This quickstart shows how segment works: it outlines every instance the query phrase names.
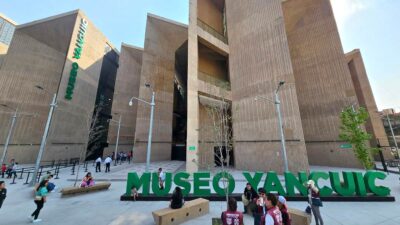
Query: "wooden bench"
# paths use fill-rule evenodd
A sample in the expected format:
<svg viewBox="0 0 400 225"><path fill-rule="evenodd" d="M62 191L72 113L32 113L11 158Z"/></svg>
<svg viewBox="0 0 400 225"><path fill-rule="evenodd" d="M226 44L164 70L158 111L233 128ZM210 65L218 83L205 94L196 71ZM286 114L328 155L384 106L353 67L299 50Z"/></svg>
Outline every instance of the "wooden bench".
<svg viewBox="0 0 400 225"><path fill-rule="evenodd" d="M203 198L199 198L194 200L185 202L182 208L178 209L165 208L152 212L154 220L156 225L176 225L194 218L207 214L209 211L209 201Z"/></svg>
<svg viewBox="0 0 400 225"><path fill-rule="evenodd" d="M291 224L298 225L310 225L311 223L311 215L306 213L306 212L296 209L290 208L288 210L291 220Z"/></svg>
<svg viewBox="0 0 400 225"><path fill-rule="evenodd" d="M89 187L67 187L62 189L61 192L62 196L66 195L79 194L84 193L93 192L101 190L105 190L109 188L111 185L111 183L107 182L99 182L101 183L97 183L93 186Z"/></svg>

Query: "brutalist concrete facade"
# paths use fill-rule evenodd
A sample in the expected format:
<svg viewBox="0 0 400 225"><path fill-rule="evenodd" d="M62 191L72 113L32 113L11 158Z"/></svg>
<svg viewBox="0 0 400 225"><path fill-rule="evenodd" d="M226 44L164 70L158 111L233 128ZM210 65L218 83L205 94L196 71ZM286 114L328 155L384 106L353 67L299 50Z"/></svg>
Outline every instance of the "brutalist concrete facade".
<svg viewBox="0 0 400 225"><path fill-rule="evenodd" d="M339 116L344 107L359 105L345 57L336 24L331 5L329 0L288 0L283 3L284 21L286 29L292 64L294 71L295 83L306 144L309 162L314 165L336 166L349 167L359 166L352 149L341 149L340 145L344 143L339 138L340 120Z"/></svg>
<svg viewBox="0 0 400 225"><path fill-rule="evenodd" d="M121 117L121 125L120 129L118 147L117 152L121 151L126 153L132 150L134 145L138 102L136 101L132 101L133 105L129 107L128 103L131 97L139 97L139 90L140 78L142 63L143 48L141 48L123 43L121 47L119 62L120 65L118 69L113 100L112 117L113 121L110 125L108 136L109 147L105 149L105 154L109 155L115 152L118 130L118 122Z"/></svg>
<svg viewBox="0 0 400 225"><path fill-rule="evenodd" d="M152 90L156 93L155 100L154 124L153 129L151 159L155 161L171 159L172 138L173 126L173 115L175 68L175 63L176 51L187 39L188 33L186 25L175 22L148 13L145 38L145 43L143 51L139 91L139 98L149 102L151 101ZM138 103L137 110L135 142L135 146L133 154L134 161L141 162L145 161L149 128L150 110L150 106L142 103ZM146 87L146 83L150 85L150 88Z"/></svg>
<svg viewBox="0 0 400 225"><path fill-rule="evenodd" d="M32 163L36 158L49 110L49 105L54 93L56 93L58 105L54 112L51 124L45 152L43 157L44 161L79 157L84 150L88 140L88 128L98 94L98 85L103 68L109 54L115 51L113 47L82 11L78 10L17 26L14 36L0 71L0 102L14 108L18 108L19 113L11 143L8 149L7 159L13 158L22 163ZM4 145L11 115L2 113L0 117L0 133L2 149ZM35 88L39 86L47 91ZM73 66L78 71L72 72Z"/></svg>
<svg viewBox="0 0 400 225"><path fill-rule="evenodd" d="M369 118L365 126L367 132L372 135L370 143L371 147L375 147L379 144L382 148L382 152L385 159L393 159L393 156L390 152L389 142L382 121L381 116L379 113L366 71L360 49L356 49L345 54L351 76L355 89L356 93L360 106L364 107L368 112Z"/></svg>

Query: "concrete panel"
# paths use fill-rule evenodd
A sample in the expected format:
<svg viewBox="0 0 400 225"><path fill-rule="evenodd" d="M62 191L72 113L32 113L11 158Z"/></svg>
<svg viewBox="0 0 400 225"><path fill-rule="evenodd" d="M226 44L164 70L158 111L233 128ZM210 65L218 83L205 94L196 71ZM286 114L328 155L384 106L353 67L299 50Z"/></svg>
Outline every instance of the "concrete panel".
<svg viewBox="0 0 400 225"><path fill-rule="evenodd" d="M127 105L132 96L139 97L139 89L142 59L143 49L123 44L121 47L120 64L117 75L114 95L112 112L113 116L113 120L118 121L120 115L122 115L120 132L119 145L130 145L130 148L125 147L119 150L126 152L131 150L134 143L134 139L136 124L136 119L138 102L134 100L132 106ZM111 149L107 149L107 152L111 152L114 150L117 137L118 125L116 122L110 124L108 139Z"/></svg>
<svg viewBox="0 0 400 225"><path fill-rule="evenodd" d="M151 101L151 90L144 85L148 82L156 93L154 118L152 154L158 157L151 160L165 160L170 159L171 152L172 134L174 84L175 70L175 52L187 39L187 26L152 15L148 15L147 20L145 44L144 48L143 55L139 94L139 98L147 101ZM147 143L148 137L150 113L150 109L149 105L141 103L138 105L136 127L136 143ZM134 159L145 159L145 144L138 144L134 154Z"/></svg>
<svg viewBox="0 0 400 225"><path fill-rule="evenodd" d="M199 19L211 27L216 31L221 34L223 34L223 10L218 8L218 6L215 2L214 0L201 0L198 5L197 10L198 19Z"/></svg>
<svg viewBox="0 0 400 225"><path fill-rule="evenodd" d="M293 72L280 0L272 0L268 1L242 1L238 2L226 1L226 8L229 43L229 69L232 92L232 101L233 127L235 144L234 149L236 168L253 170L260 169L270 169L279 172L283 172L282 159L275 154L281 151L278 120L274 104L267 101L254 101L258 94L272 99L280 80L287 81L280 91L281 105L284 129L290 131L291 137L287 137L289 169L295 171L308 169L308 163L301 123Z"/></svg>
<svg viewBox="0 0 400 225"><path fill-rule="evenodd" d="M352 84L350 73L347 65L335 20L329 0L288 0L283 3L284 19L293 67L295 78L295 82L302 122L310 163L321 165L322 162L326 162L325 166L339 166L343 165L343 157L354 163L354 168L359 166L352 151L344 151L339 149L340 144L339 135L340 120L339 116L344 107L354 104L358 104L354 88ZM334 154L325 154L333 149ZM332 146L332 142L336 143L336 146ZM314 147L319 145L319 150ZM325 158L340 156L336 158Z"/></svg>
<svg viewBox="0 0 400 225"><path fill-rule="evenodd" d="M376 147L378 139L381 146L389 146L389 142L380 116L378 110L372 90L369 81L360 50L356 49L351 52L347 53L346 56L353 83L360 106L366 108L370 116L365 127L367 132L373 136L370 142L371 146ZM393 159L394 156L390 153L390 148L383 148L383 152L385 159Z"/></svg>

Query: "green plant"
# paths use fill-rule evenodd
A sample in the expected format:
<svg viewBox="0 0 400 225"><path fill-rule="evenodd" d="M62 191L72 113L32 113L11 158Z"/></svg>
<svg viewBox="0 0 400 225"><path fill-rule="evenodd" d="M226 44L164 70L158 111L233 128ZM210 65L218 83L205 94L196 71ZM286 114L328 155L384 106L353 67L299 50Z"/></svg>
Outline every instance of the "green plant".
<svg viewBox="0 0 400 225"><path fill-rule="evenodd" d="M341 123L339 138L351 144L356 157L364 167L365 169L369 169L373 168L374 164L371 157L371 154L376 154L377 148L370 148L367 143L371 139L371 135L366 132L363 128L364 125L369 116L367 111L362 107L355 111L353 107L346 107L340 115Z"/></svg>

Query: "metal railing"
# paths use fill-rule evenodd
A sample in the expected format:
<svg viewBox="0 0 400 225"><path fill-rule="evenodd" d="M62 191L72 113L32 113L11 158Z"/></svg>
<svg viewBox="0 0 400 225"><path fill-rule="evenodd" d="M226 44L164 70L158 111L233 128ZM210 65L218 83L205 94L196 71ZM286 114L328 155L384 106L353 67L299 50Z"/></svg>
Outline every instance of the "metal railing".
<svg viewBox="0 0 400 225"><path fill-rule="evenodd" d="M226 81L200 71L198 71L198 79L203 81L207 83L209 83L221 88L229 91L231 90L230 83L229 81Z"/></svg>
<svg viewBox="0 0 400 225"><path fill-rule="evenodd" d="M199 19L197 19L197 25L207 32L209 33L226 44L228 44L228 40L227 37L217 31L212 27L206 23Z"/></svg>

